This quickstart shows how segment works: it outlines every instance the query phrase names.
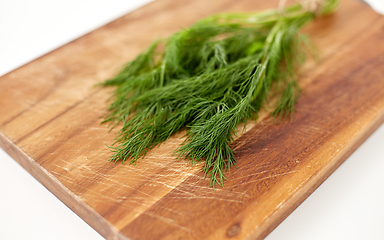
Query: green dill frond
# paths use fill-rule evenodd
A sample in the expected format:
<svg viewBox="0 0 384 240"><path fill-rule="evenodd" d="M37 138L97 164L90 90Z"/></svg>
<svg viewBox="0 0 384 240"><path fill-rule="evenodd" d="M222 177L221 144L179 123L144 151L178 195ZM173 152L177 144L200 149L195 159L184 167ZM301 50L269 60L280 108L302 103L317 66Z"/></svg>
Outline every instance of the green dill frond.
<svg viewBox="0 0 384 240"><path fill-rule="evenodd" d="M297 82L295 81L291 81L286 87L282 94L280 95L278 103L276 107L272 113L270 114L274 117L278 119L278 122L289 115L291 118L294 111L294 107L299 95L300 90Z"/></svg>
<svg viewBox="0 0 384 240"><path fill-rule="evenodd" d="M121 126L114 143L111 147L113 154L110 160L135 163L151 149L159 145L180 130L186 129L186 139L175 152L181 158L190 159L193 164L204 161L203 173L211 179L210 183L213 188L216 184L223 185L225 171L229 171L236 161L230 145L237 133L237 126L252 118L256 119L260 110L268 100L272 89L277 92L278 98L275 110L270 114L279 119L293 113L299 90L295 77L296 69L303 61L302 44L308 44L307 39L298 33L299 29L314 18L315 14L302 9L300 5L289 6L282 14L276 10L269 10L257 13L231 14L219 14L208 17L166 39L155 41L149 48L126 65L115 77L104 82L101 86L115 86L114 100L104 121L109 123L111 128ZM335 0L328 0L324 11L329 11L334 4Z"/></svg>

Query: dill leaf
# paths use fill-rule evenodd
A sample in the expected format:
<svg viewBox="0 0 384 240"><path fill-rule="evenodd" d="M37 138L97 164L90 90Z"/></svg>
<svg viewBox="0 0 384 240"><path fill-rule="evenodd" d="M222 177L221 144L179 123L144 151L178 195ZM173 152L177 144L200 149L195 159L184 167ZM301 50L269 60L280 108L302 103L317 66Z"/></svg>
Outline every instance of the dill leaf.
<svg viewBox="0 0 384 240"><path fill-rule="evenodd" d="M297 32L300 28L315 18L315 14L304 9L298 4L286 8L282 13L277 10L268 10L256 13L224 14L213 15L199 21L190 27L174 34L167 39L155 41L149 48L126 65L115 77L104 82L101 86L112 86L116 88L109 111L103 122L109 122L111 128L122 125L111 148L113 154L110 160L135 163L151 149L165 141L176 132L186 129L186 137L182 145L174 151L181 158L191 159L192 164L205 161L203 172L210 177L210 185L214 188L216 184L222 185L225 179L224 172L229 171L236 162L233 150L229 147L237 133L237 126L252 118L256 119L260 110L268 99L269 94L274 85L279 96L276 106L271 115L280 120L293 112L295 103L298 97L299 89L295 76L296 69L303 60L302 44L308 45L307 39ZM337 0L326 0L322 11L328 13L336 7Z"/></svg>

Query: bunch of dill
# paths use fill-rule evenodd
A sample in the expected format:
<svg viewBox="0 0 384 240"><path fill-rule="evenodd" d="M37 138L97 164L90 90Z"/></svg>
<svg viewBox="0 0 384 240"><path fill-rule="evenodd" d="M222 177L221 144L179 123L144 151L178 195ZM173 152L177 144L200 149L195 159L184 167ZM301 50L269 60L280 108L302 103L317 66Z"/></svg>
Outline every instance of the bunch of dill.
<svg viewBox="0 0 384 240"><path fill-rule="evenodd" d="M194 163L205 161L204 170L205 174L210 176L212 188L217 183L223 185L224 170L229 170L236 160L230 145L236 135L237 125L251 119L256 119L259 111L267 99L272 87L279 90L280 96L272 116L284 116L293 112L299 89L294 77L296 67L302 58L302 43L307 38L297 33L301 27L315 18L316 14L305 9L299 4L285 8L283 12L276 9L256 13L220 14L208 17L164 40L155 41L148 49L126 65L118 75L102 83L103 86L116 86L114 101L109 108L109 113L104 122L110 122L111 129L121 123L121 128L112 147L113 155L110 161L127 160L134 163L151 149L165 141L173 134L186 128L186 138L182 145L175 151L178 155L189 159ZM335 7L338 0L326 0L321 10L321 14L330 13Z"/></svg>

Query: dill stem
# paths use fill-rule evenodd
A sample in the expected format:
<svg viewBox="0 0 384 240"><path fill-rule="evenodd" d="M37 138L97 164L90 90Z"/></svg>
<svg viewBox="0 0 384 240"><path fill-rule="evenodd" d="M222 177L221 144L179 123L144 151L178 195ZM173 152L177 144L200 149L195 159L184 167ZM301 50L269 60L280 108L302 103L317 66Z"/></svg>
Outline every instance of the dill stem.
<svg viewBox="0 0 384 240"><path fill-rule="evenodd" d="M163 87L164 85L164 78L166 66L166 62L167 64L166 60L162 63L161 68L160 83L160 87Z"/></svg>

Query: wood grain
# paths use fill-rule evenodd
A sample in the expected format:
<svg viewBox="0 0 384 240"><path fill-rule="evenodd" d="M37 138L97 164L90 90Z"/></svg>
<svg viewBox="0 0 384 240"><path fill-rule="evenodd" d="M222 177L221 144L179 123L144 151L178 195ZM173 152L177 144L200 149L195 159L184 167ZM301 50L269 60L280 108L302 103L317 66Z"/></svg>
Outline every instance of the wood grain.
<svg viewBox="0 0 384 240"><path fill-rule="evenodd" d="M182 140L180 133L152 151L135 166L108 163L110 152L105 145L113 142L114 132L108 132L107 125L100 125L111 91L94 87L95 84L115 74L124 63L133 58L156 38L169 35L202 17L216 12L229 11L253 11L276 6L277 1L246 0L230 1L184 0L180 1L158 0L64 46L0 78L0 145L21 165L68 206L107 239L262 239L288 215L334 171L384 120L384 18L375 13L362 3L351 0L342 1L339 11L331 16L318 19L305 29L322 53L321 60L317 63L310 61L303 66L300 82L303 92L292 120L277 125L267 117L258 122L237 140L233 146L239 166L229 174L224 188L212 190L201 172L201 165L192 166L186 161L176 161L172 153Z"/></svg>

